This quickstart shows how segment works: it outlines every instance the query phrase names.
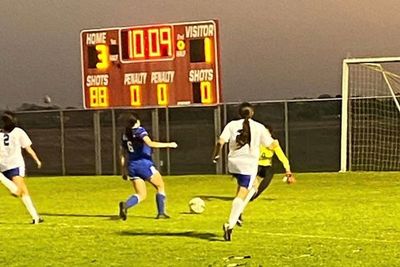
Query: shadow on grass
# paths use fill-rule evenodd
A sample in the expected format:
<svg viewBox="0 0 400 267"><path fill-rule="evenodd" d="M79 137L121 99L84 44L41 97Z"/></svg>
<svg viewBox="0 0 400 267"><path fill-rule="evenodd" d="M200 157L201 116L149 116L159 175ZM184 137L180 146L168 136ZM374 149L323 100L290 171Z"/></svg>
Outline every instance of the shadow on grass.
<svg viewBox="0 0 400 267"><path fill-rule="evenodd" d="M196 197L202 198L203 200L208 201L217 200L228 201L232 201L234 198L234 196L226 196L208 195L197 195ZM268 198L260 196L260 197L257 198L257 200L272 201L277 200L273 198Z"/></svg>
<svg viewBox="0 0 400 267"><path fill-rule="evenodd" d="M122 231L117 233L120 235L125 236L161 236L170 237L168 236L175 237L187 237L194 238L211 241L224 241L219 236L213 233L198 232L194 231L174 232L153 232L133 231Z"/></svg>
<svg viewBox="0 0 400 267"><path fill-rule="evenodd" d="M118 220L120 219L118 215L108 215L90 214L73 214L55 213L40 213L40 215L54 217L77 217L96 218L106 218L110 220Z"/></svg>
<svg viewBox="0 0 400 267"><path fill-rule="evenodd" d="M196 195L196 197L198 197L206 201L218 200L227 201L232 201L234 198L234 196L225 196L209 195Z"/></svg>

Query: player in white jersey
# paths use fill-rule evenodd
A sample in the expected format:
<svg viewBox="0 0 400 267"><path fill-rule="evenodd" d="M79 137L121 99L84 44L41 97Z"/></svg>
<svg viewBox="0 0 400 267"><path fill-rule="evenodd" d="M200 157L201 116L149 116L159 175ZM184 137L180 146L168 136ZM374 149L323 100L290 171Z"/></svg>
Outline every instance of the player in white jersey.
<svg viewBox="0 0 400 267"><path fill-rule="evenodd" d="M1 117L4 127L0 134L0 180L10 191L14 195L20 197L32 217L32 223L37 224L43 221L39 216L33 204L23 177L25 176L25 165L21 149L24 149L35 161L38 168L41 168L41 162L34 151L31 147L32 143L25 131L18 127L16 127L16 120L14 115L12 112L6 111Z"/></svg>
<svg viewBox="0 0 400 267"><path fill-rule="evenodd" d="M237 180L238 186L236 196L233 201L228 223L223 224L224 236L225 241L230 241L233 227L234 227L240 215L243 211L246 205L255 192L255 190L252 186L257 174L260 145L272 148L274 147L274 141L269 132L262 124L251 119L254 114L254 107L249 103L245 102L240 105L239 112L241 119L232 121L227 124L223 130L215 147L213 157L214 163L219 159L222 147L225 143L229 143L228 166L228 170Z"/></svg>

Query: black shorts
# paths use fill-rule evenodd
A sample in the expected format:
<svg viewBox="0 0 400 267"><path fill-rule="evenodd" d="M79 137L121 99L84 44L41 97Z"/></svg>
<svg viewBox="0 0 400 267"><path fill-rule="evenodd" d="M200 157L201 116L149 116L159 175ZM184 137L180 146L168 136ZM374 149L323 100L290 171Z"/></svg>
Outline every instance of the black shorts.
<svg viewBox="0 0 400 267"><path fill-rule="evenodd" d="M262 177L260 178L264 178L272 172L272 170L271 166L263 166L259 165L258 167L258 171L257 176Z"/></svg>

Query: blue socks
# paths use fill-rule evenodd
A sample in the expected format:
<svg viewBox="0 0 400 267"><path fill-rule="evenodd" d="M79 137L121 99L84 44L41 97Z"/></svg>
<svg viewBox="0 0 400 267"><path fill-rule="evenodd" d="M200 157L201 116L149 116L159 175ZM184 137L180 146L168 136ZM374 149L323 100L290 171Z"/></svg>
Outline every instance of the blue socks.
<svg viewBox="0 0 400 267"><path fill-rule="evenodd" d="M166 196L164 194L158 193L156 195L156 200L158 212L158 214L165 214L165 202Z"/></svg>
<svg viewBox="0 0 400 267"><path fill-rule="evenodd" d="M156 202L157 206L158 214L165 214L165 202L166 196L162 193L157 193L156 196ZM126 201L126 208L130 208L138 204L140 200L139 201L138 195L134 194Z"/></svg>
<svg viewBox="0 0 400 267"><path fill-rule="evenodd" d="M139 199L137 195L135 194L136 195L132 195L126 202L126 207L129 208L134 206L139 203Z"/></svg>

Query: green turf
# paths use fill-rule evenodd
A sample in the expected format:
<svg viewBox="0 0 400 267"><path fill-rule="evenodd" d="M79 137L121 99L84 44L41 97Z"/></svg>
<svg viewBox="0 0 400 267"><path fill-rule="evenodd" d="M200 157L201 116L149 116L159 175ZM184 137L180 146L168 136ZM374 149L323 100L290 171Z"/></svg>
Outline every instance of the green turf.
<svg viewBox="0 0 400 267"><path fill-rule="evenodd" d="M1 201L0 218L0 266L212 266L226 266L233 263L245 263L250 266L400 266L400 178L400 173L318 173L318 174L297 174L298 183L290 186L281 182L280 175L276 175L271 185L257 201L249 205L245 213L245 225L234 229L232 242L223 242L221 226L227 220L235 187L234 181L227 176L184 176L166 177L168 200L168 210L172 218L168 220L154 220L156 213L154 190L148 186L148 198L130 211L127 222L116 219L118 202L127 198L132 192L131 184L117 177L80 177L34 178L26 180L34 201L46 222L40 225L29 225L30 219L20 201L8 195L6 189L0 188ZM206 211L200 215L189 214L187 203L194 196L201 196L206 202ZM223 257L251 255L251 259L224 261Z"/></svg>

